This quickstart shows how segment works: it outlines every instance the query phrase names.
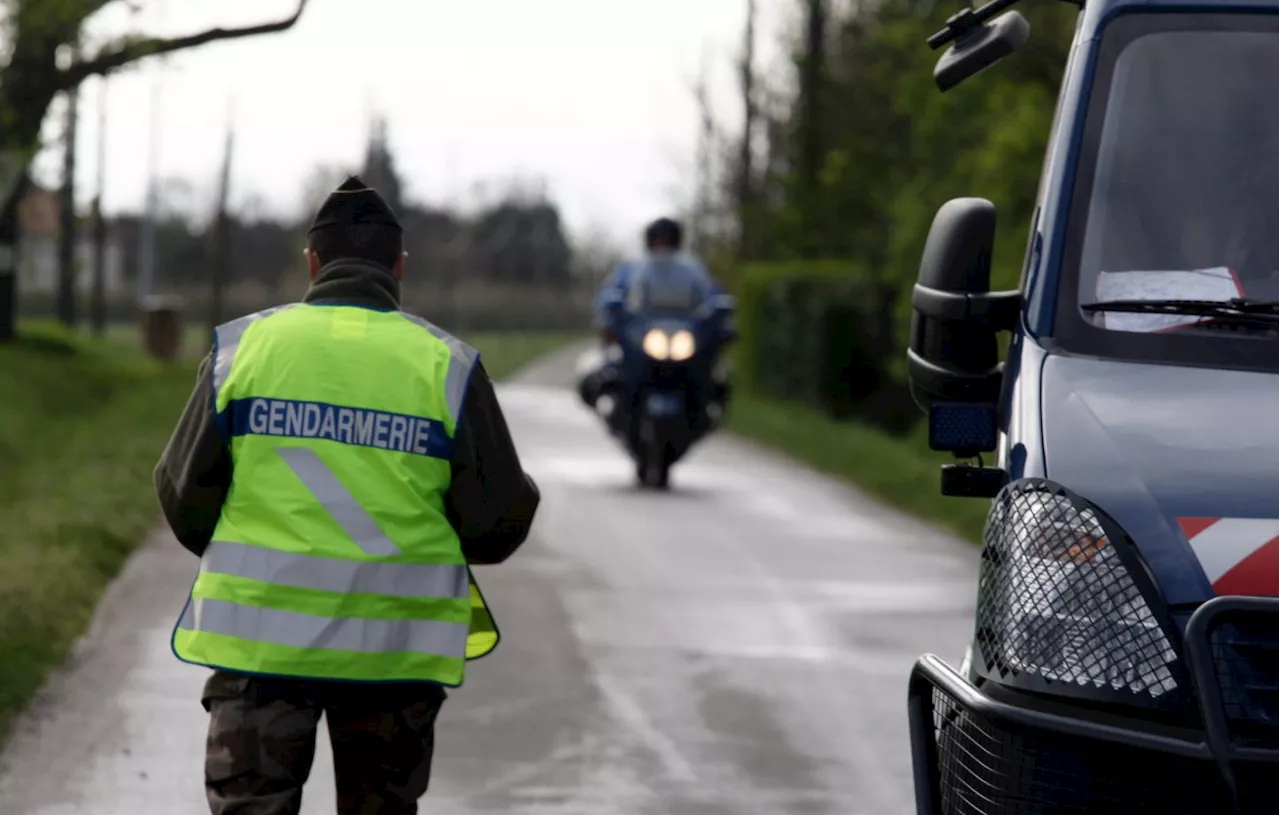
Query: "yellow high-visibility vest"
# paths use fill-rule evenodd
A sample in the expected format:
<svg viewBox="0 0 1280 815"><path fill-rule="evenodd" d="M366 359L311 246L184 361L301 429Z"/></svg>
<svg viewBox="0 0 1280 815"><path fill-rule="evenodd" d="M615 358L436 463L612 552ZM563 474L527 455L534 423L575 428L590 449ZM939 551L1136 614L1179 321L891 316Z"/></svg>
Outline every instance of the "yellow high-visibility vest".
<svg viewBox="0 0 1280 815"><path fill-rule="evenodd" d="M478 352L422 319L399 312L348 306L289 304L244 317L216 328L212 365L217 422L230 448L234 473L221 516L173 635L173 650L182 661L246 673L360 681L429 681L451 686L463 683L466 662L494 650L499 635L445 512L456 426Z"/></svg>

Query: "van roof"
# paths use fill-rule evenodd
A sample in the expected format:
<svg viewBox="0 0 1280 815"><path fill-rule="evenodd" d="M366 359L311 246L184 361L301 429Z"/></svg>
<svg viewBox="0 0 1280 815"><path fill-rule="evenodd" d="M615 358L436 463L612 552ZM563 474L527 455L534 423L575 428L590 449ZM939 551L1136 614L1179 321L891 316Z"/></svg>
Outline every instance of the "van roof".
<svg viewBox="0 0 1280 815"><path fill-rule="evenodd" d="M1233 9L1248 11L1280 11L1280 0L1083 0L1084 14L1095 20L1121 9L1145 8L1152 11L1167 9L1181 11L1219 11Z"/></svg>

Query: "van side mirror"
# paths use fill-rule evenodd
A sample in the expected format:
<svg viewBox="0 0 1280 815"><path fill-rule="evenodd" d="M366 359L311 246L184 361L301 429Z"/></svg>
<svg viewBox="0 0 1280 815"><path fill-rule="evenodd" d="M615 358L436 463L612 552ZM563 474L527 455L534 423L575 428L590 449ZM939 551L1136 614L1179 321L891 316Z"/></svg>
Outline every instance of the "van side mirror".
<svg viewBox="0 0 1280 815"><path fill-rule="evenodd" d="M996 222L995 207L990 201L978 198L962 198L949 201L938 210L928 235L912 299L914 309L908 354L911 395L923 412L930 413L933 406L940 403L963 403L971 405L995 405L999 400L1003 368L998 356L997 333L1014 329L1020 317L1021 297L1020 291L990 292L990 269Z"/></svg>

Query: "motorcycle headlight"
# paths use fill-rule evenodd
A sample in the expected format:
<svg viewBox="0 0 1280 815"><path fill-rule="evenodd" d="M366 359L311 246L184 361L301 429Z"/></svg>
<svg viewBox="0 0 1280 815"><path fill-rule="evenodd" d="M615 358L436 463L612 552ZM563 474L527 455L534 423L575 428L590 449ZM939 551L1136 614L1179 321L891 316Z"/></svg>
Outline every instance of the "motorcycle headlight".
<svg viewBox="0 0 1280 815"><path fill-rule="evenodd" d="M696 350L696 344L694 336L690 331L681 329L675 332L671 337L669 351L671 360L684 361L692 357Z"/></svg>
<svg viewBox="0 0 1280 815"><path fill-rule="evenodd" d="M976 668L988 678L1014 687L1121 701L1165 701L1179 688L1182 671L1163 607L1130 541L1099 510L1059 486L1040 479L1025 479L1009 485L994 502L985 532L974 640ZM1153 597L1161 613L1152 610Z"/></svg>
<svg viewBox="0 0 1280 815"><path fill-rule="evenodd" d="M651 329L643 336L642 347L647 355L656 360L664 360L668 358L669 353L670 339L666 332L656 329Z"/></svg>

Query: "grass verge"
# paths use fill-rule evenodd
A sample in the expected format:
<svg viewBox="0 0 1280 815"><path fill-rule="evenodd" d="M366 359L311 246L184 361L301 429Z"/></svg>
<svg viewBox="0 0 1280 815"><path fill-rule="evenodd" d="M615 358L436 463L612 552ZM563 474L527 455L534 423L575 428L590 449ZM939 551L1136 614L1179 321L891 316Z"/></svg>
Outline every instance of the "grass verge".
<svg viewBox="0 0 1280 815"><path fill-rule="evenodd" d="M159 522L150 473L194 382L196 359L165 366L143 357L135 334L120 330L97 341L46 323L23 323L20 340L0 346L0 655L0 744L13 719L88 626L99 597L137 545ZM571 334L493 334L467 338L480 350L493 379L504 377L541 355L577 338Z"/></svg>
<svg viewBox="0 0 1280 815"><path fill-rule="evenodd" d="M989 505L988 501L943 496L940 492L940 465L953 461L949 455L929 451L924 431L900 440L858 422L838 422L807 406L737 391L728 410L727 429L778 449L815 468L853 483L873 497L950 530L973 543L979 542Z"/></svg>
<svg viewBox="0 0 1280 815"><path fill-rule="evenodd" d="M486 371L493 380L503 379L538 358L584 337L585 333L541 332L511 332L507 333L481 333L463 336L465 340L479 351Z"/></svg>
<svg viewBox="0 0 1280 815"><path fill-rule="evenodd" d="M135 546L156 523L157 512L150 472L193 382L194 365L163 366L146 360L130 345L114 342L93 343L51 326L24 324L20 340L0 346L0 654L0 739L13 718L88 625L98 598Z"/></svg>
<svg viewBox="0 0 1280 815"><path fill-rule="evenodd" d="M481 351L487 371L494 380L512 374L516 369L538 357L582 337L585 333L531 331L527 332L479 332L465 335L464 339ZM210 345L209 331L202 325L189 323L182 329L182 358L199 359L208 353ZM105 326L104 339L114 344L141 349L141 338L138 327L132 323L110 323Z"/></svg>

